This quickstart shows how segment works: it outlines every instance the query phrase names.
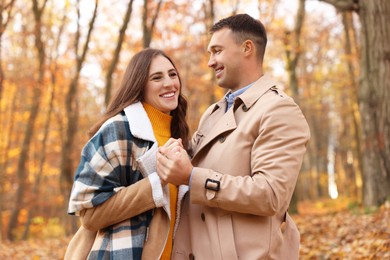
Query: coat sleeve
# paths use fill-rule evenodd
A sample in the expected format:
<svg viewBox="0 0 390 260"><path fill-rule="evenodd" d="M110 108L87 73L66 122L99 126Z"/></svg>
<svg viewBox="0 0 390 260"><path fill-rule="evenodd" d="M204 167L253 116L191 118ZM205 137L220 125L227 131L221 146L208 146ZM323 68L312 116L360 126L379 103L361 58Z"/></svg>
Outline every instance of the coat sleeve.
<svg viewBox="0 0 390 260"><path fill-rule="evenodd" d="M309 127L299 107L292 100L285 100L269 107L262 116L254 129L256 137L252 147L241 152L250 154L251 173L245 176L238 174L234 176L215 171L210 169L195 167L191 181L190 196L191 202L212 207L217 207L225 210L262 216L273 215L282 208L287 207L293 193L308 141L310 137ZM240 164L240 157L236 160L228 163ZM206 181L212 189L206 188ZM205 156L212 156L211 153Z"/></svg>
<svg viewBox="0 0 390 260"><path fill-rule="evenodd" d="M83 149L82 156L75 178L70 199L68 212L71 214L81 215L83 226L91 230L98 230L132 217L158 206L162 206L160 202L155 198L153 189L159 189L159 194L163 194L161 185L157 173L150 174L144 178L138 170L135 158L131 155L133 149L148 149L148 147L138 147L133 138L129 130L127 121L124 121L119 118L114 118L102 127L99 131L87 144Z"/></svg>
<svg viewBox="0 0 390 260"><path fill-rule="evenodd" d="M145 178L127 187L120 190L106 201L96 207L85 209L80 213L81 220L81 224L86 228L93 231L96 231L130 218L154 208L156 208L156 205L152 195L152 190L149 178Z"/></svg>

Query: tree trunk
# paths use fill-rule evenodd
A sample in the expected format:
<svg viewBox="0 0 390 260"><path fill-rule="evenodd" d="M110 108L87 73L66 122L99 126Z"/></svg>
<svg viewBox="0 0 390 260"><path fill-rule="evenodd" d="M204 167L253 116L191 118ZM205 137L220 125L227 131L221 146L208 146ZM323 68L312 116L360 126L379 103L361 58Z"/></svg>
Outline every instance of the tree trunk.
<svg viewBox="0 0 390 260"><path fill-rule="evenodd" d="M357 179L361 180L362 170L363 172L362 165L363 157L361 147L361 141L362 137L361 130L361 121L359 115L358 88L356 70L352 57L356 57L358 54L358 48L356 48L357 44L355 36L355 31L353 27L352 12L344 12L342 15L342 19L345 35L345 45L344 47L347 58L347 64L349 79L351 85L347 87L347 96L342 99L347 101L348 113L344 116L353 121L344 130L350 129L346 135L351 135L350 139L347 140L349 144L345 144L352 150L354 161L349 163L347 158L347 154L343 154L345 171L349 180L353 180L355 182L347 181L348 185L347 187L355 198L359 198L360 193L357 184ZM344 122L347 122L345 118Z"/></svg>
<svg viewBox="0 0 390 260"><path fill-rule="evenodd" d="M45 121L44 132L42 140L42 147L41 151L39 155L39 167L33 188L33 195L36 199L40 199L40 189L42 180L43 172L44 167L46 159L47 141L49 136L49 132L51 123L51 119L53 112L55 96L56 79L57 67L57 63L54 61L58 59L58 51L60 40L65 24L66 15L65 13L62 19L63 23L62 23L56 40L56 44L55 55L51 55L50 59L49 64L53 64L53 71L51 71L51 77L50 94L48 102L48 108ZM23 237L24 240L28 238L32 218L35 216L37 209L36 205L32 205L29 209Z"/></svg>
<svg viewBox="0 0 390 260"><path fill-rule="evenodd" d="M24 138L17 167L17 171L18 185L16 195L15 206L11 214L9 225L8 224L7 236L11 241L15 239L13 231L16 228L19 214L24 205L23 200L26 188L26 181L28 178L28 172L27 163L29 158L30 144L35 131L35 122L38 115L40 104L42 89L44 81L45 46L42 37L42 28L41 19L47 0L44 1L43 6L39 8L37 0L33 0L33 10L35 21L35 46L38 56L38 76L37 83L34 87L33 92L32 104L29 110L29 116L24 134Z"/></svg>
<svg viewBox="0 0 390 260"><path fill-rule="evenodd" d="M1 118L1 107L3 88L4 77L4 73L2 63L2 38L4 31L5 33L6 28L12 17L12 9L15 2L15 0L10 0L10 2L4 4L4 0L2 0L1 4L0 5L0 120ZM0 239L1 237L1 232L0 234ZM3 14L4 11L4 16Z"/></svg>
<svg viewBox="0 0 390 260"><path fill-rule="evenodd" d="M74 169L72 153L73 155L73 146L77 130L78 122L79 110L77 94L78 90L78 84L81 70L87 54L88 48L97 15L98 4L98 0L96 0L93 15L90 21L88 31L84 45L80 55L79 52L78 47L80 43L80 25L78 22L78 30L76 34L75 47L75 51L77 59L76 69L70 84L66 97L65 105L66 109L67 125L65 132L64 142L61 153L61 169L60 184L61 190L64 195L64 207L66 208L68 204L67 200L69 199L71 189L73 182L73 173ZM73 234L77 229L76 219L72 218L69 222L65 221L66 232L68 234ZM80 14L79 5L77 6L78 12L78 18L80 22ZM69 218L64 217L65 220Z"/></svg>
<svg viewBox="0 0 390 260"><path fill-rule="evenodd" d="M390 1L386 0L359 0L359 13L361 24L361 73L359 94L360 108L361 113L364 139L363 155L364 159L363 168L363 204L368 207L378 206L386 201L390 195L390 97L390 16Z"/></svg>
<svg viewBox="0 0 390 260"><path fill-rule="evenodd" d="M162 2L162 0L159 0L155 11L153 15L150 15L150 11L149 0L144 0L143 22L143 47L147 49L150 45L152 38L153 33L158 16L161 8ZM152 17L150 22L148 21L148 17Z"/></svg>
<svg viewBox="0 0 390 260"><path fill-rule="evenodd" d="M300 99L298 90L297 69L299 58L301 53L300 42L300 38L304 20L305 16L305 0L300 0L299 5L296 16L294 32L286 33L285 45L286 49L287 68L289 75L289 84L292 92L292 96L298 105ZM291 199L289 211L294 214L298 213L298 194L297 189L294 189L293 195Z"/></svg>
<svg viewBox="0 0 390 260"><path fill-rule="evenodd" d="M390 26L390 1L386 0L368 0L352 1L330 0L320 0L334 5L340 11L356 11L359 15L361 26L360 71L361 71L359 93L359 100L361 119L363 130L363 138L362 151L364 151L363 158L362 174L363 178L363 204L367 207L375 207L381 205L390 195L390 104L388 101L390 97Z"/></svg>
<svg viewBox="0 0 390 260"><path fill-rule="evenodd" d="M117 63L118 63L122 46L123 42L125 38L126 31L129 23L132 11L132 7L134 0L130 0L128 4L128 6L123 22L122 26L119 32L119 35L116 47L114 53L113 58L109 66L106 76L105 98L105 105L107 106L109 102L111 97L112 85L112 76L116 68Z"/></svg>
<svg viewBox="0 0 390 260"><path fill-rule="evenodd" d="M206 47L208 44L208 42L210 38L209 35L209 31L213 25L215 20L215 1L213 0L203 1L203 8L205 17L205 21L206 33L207 37L204 37L207 39L207 43L205 43ZM217 100L217 98L215 94L215 84L216 78L215 73L210 70L210 87L206 88L210 91L210 99L209 104L215 103Z"/></svg>
<svg viewBox="0 0 390 260"><path fill-rule="evenodd" d="M3 113L2 108L3 90L3 86L5 78L2 61L2 46L3 34L5 31L8 24L11 19L12 8L14 4L15 0L12 0L8 3L4 4L3 1L0 7L0 122L2 122L2 117ZM8 157L8 149L6 149L0 153L0 241L2 240L3 228L2 205L3 205L2 201L3 183L3 177L5 173L7 161L6 157ZM0 149L8 145L3 145L3 134L0 133ZM6 12L4 17L3 12ZM15 95L16 97L16 92ZM8 142L9 144L9 139Z"/></svg>
<svg viewBox="0 0 390 260"><path fill-rule="evenodd" d="M304 20L305 16L305 0L299 0L299 4L298 9L296 16L295 23L295 27L293 32L286 31L285 40L285 46L287 65L287 69L289 76L289 84L292 94L292 96L296 101L299 105L299 96L297 74L297 68L301 52L302 52L300 42L300 38L302 30Z"/></svg>
<svg viewBox="0 0 390 260"><path fill-rule="evenodd" d="M39 155L40 158L39 163L39 169L36 176L34 184L32 188L34 198L39 199L41 183L46 156L47 142L49 134L49 130L54 103L55 89L55 85L51 84L50 97L46 118L43 137L42 142L42 149ZM36 204L29 207L28 213L27 220L24 233L22 239L25 240L28 238L31 221L32 217L35 215L36 209Z"/></svg>
<svg viewBox="0 0 390 260"><path fill-rule="evenodd" d="M6 170L8 166L9 160L9 152L11 148L12 136L12 132L13 134L15 124L15 120L13 120L15 111L17 111L17 99L18 101L20 95L20 91L15 90L13 94L9 118L9 125L8 129L6 129L2 128L2 131L7 130L7 133L3 132L1 133L2 137L7 136L5 144L0 148L2 148L0 160L0 216L0 231L1 231L0 235L1 239L0 240L2 240L3 228L2 216L3 206L3 198L4 198L3 194L4 190L3 190L6 173L7 173ZM6 236L6 239L8 239L8 236Z"/></svg>

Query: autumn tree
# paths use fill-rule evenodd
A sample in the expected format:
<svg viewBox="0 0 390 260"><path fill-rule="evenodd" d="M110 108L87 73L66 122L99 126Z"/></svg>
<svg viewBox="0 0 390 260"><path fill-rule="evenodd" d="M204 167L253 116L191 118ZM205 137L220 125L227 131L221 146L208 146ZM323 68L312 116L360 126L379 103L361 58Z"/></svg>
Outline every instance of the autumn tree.
<svg viewBox="0 0 390 260"><path fill-rule="evenodd" d="M127 6L127 10L124 17L122 25L120 29L118 39L116 43L116 47L114 51L113 57L107 71L106 77L105 98L105 105L107 106L109 102L111 97L112 85L112 76L118 63L122 47L126 34L126 30L128 26L131 17L133 6L134 0L130 0ZM143 10L142 15L143 44L143 48L149 47L152 40L153 33L155 29L157 20L158 18L163 1L160 0L156 3L149 0L144 0Z"/></svg>
<svg viewBox="0 0 390 260"><path fill-rule="evenodd" d="M128 3L127 8L123 21L123 23L119 31L119 35L118 38L114 52L113 57L107 71L106 76L105 98L105 105L107 106L109 102L111 97L112 85L112 77L114 73L119 60L120 55L123 43L125 38L126 32L131 16L133 8L133 4L134 0L130 0Z"/></svg>
<svg viewBox="0 0 390 260"><path fill-rule="evenodd" d="M209 32L213 25L215 21L215 1L213 0L207 0L209 1L204 1L203 4L204 19L207 37L206 38L207 40L205 48L207 48L208 41L210 40ZM214 72L210 71L210 89L216 88L215 87L216 78ZM211 94L209 104L213 103L217 101L217 98L214 91Z"/></svg>
<svg viewBox="0 0 390 260"><path fill-rule="evenodd" d="M348 80L348 83L344 85L341 98L344 109L340 110L340 115L344 123L344 127L338 142L341 144L339 150L339 155L341 166L344 172L344 177L342 189L345 195L353 199L361 199L361 184L362 163L363 159L361 147L361 124L359 108L358 95L358 45L357 34L353 19L353 13L349 12L344 12L341 14L344 31L344 61L348 77L343 80Z"/></svg>
<svg viewBox="0 0 390 260"><path fill-rule="evenodd" d="M64 141L61 153L61 180L60 182L62 191L65 199L64 208L68 205L66 201L69 197L71 188L73 183L73 173L75 169L73 161L73 150L75 137L77 132L79 113L78 90L79 79L81 70L86 58L92 33L97 15L97 12L99 0L95 0L94 9L89 24L84 43L82 43L80 19L81 19L80 8L80 0L77 0L77 30L74 43L74 48L76 60L76 65L71 80L66 96L65 106L66 118L66 130L64 138ZM67 231L72 234L77 228L77 224L73 221L70 225L67 225Z"/></svg>
<svg viewBox="0 0 390 260"><path fill-rule="evenodd" d="M159 0L157 3L153 3L156 1L144 0L144 4L142 20L143 36L143 47L145 48L149 47L152 40L153 33L156 23L158 17L160 12L161 6L163 1Z"/></svg>
<svg viewBox="0 0 390 260"><path fill-rule="evenodd" d="M11 215L9 225L8 224L7 236L10 240L14 240L15 237L13 231L17 224L20 211L24 205L23 201L26 188L26 181L28 176L28 172L27 164L29 156L31 141L35 131L35 122L38 115L39 109L41 102L42 90L44 86L45 56L45 45L42 36L42 16L46 6L47 0L43 1L43 3L39 5L38 0L32 0L32 8L35 24L34 36L35 42L35 48L37 52L37 78L36 83L33 89L33 97L28 119L24 133L24 137L18 162L17 170L18 184L14 208Z"/></svg>
<svg viewBox="0 0 390 260"><path fill-rule="evenodd" d="M363 202L365 206L377 206L383 203L390 195L390 104L388 101L390 98L390 53L389 47L390 37L390 1L384 0L362 0L358 1L326 0L321 0L333 5L341 12L357 12L361 24L360 39L360 79L358 92L362 126L363 130L363 140L362 144L363 156Z"/></svg>
<svg viewBox="0 0 390 260"><path fill-rule="evenodd" d="M6 29L8 24L12 17L12 11L15 1L16 0L11 0L8 2L4 2L4 0L2 0L0 4L0 104L1 104L3 88L4 74L2 63L2 40L4 32ZM1 115L1 111L0 112L0 117ZM0 108L1 109L1 105Z"/></svg>
<svg viewBox="0 0 390 260"><path fill-rule="evenodd" d="M300 104L299 85L297 74L297 69L299 60L302 53L301 40L301 36L302 28L304 23L305 15L305 0L299 0L298 8L295 20L295 25L293 31L286 30L284 44L285 42L286 64L287 70L289 77L289 85L291 90L292 96L297 103ZM297 195L297 191L295 188L291 201L289 209L291 213L297 213L298 211L297 205L298 201Z"/></svg>
<svg viewBox="0 0 390 260"><path fill-rule="evenodd" d="M50 65L50 83L45 83L48 84L48 96L43 104L47 108L46 110L43 128L43 135L41 141L42 148L38 157L38 169L36 174L34 183L31 185L32 193L36 200L38 200L42 197L42 187L44 176L44 169L47 157L46 154L47 154L50 130L51 123L53 118L57 83L57 77L59 53L59 47L62 34L63 34L67 19L66 14L68 10L66 5L61 19L61 23L57 35L52 37L55 39L55 43L52 48L48 50L49 54L48 64ZM39 209L36 205L37 201L28 208L27 218L24 232L22 238L24 241L28 238L30 231L30 227L33 217L39 215Z"/></svg>
<svg viewBox="0 0 390 260"><path fill-rule="evenodd" d="M12 11L15 1L16 0L11 0L8 2L1 1L0 6L0 123L2 120L2 116L3 112L2 108L3 90L3 86L5 78L4 73L3 67L2 50L3 35L12 17ZM3 191L3 177L6 169L5 164L6 166L7 156L8 150L3 149L0 153L0 212L0 241L2 238L2 226L3 228L2 219L2 200L3 196L1 196ZM7 147L3 143L4 133L0 134L0 147Z"/></svg>

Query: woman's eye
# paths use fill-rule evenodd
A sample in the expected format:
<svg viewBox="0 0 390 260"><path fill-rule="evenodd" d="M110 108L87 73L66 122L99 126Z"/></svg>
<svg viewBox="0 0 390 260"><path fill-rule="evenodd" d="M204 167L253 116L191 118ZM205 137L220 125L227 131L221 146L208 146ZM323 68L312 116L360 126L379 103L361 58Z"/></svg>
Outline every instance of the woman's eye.
<svg viewBox="0 0 390 260"><path fill-rule="evenodd" d="M177 75L177 73L175 72L173 72L168 75L171 77L176 77Z"/></svg>
<svg viewBox="0 0 390 260"><path fill-rule="evenodd" d="M159 80L163 77L159 76L156 76L152 77L152 80Z"/></svg>

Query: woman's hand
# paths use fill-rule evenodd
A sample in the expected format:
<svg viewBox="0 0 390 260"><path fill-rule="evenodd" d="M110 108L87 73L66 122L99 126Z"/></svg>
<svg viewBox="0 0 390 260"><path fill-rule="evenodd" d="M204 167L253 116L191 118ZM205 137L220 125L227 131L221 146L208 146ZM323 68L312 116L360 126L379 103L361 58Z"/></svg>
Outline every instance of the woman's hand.
<svg viewBox="0 0 390 260"><path fill-rule="evenodd" d="M176 139L170 138L164 146L159 147L157 155L157 172L163 182L171 183L175 185L179 185L184 184L188 185L191 173L193 167L190 161L189 157L187 153L183 147L181 139Z"/></svg>

